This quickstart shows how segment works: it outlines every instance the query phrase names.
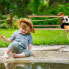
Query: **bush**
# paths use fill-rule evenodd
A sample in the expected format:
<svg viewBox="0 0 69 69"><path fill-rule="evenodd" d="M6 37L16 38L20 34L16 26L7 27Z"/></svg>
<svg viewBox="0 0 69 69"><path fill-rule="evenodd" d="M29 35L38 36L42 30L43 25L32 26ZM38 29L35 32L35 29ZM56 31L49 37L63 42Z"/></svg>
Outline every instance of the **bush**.
<svg viewBox="0 0 69 69"><path fill-rule="evenodd" d="M33 14L36 15L56 15L60 12L63 12L64 15L69 15L68 10L69 12L69 3L65 4L61 4L57 2L54 2L51 6L43 10ZM51 17L47 18L49 17L37 17L39 18L35 17L37 18L32 18L32 20L45 20L47 21L33 21L34 25L59 25L60 23L60 18L58 19L50 20L46 20L47 19L51 19Z"/></svg>
<svg viewBox="0 0 69 69"><path fill-rule="evenodd" d="M11 28L16 29L18 28L17 22L15 22L19 19L18 16L15 15L13 18L13 27Z"/></svg>
<svg viewBox="0 0 69 69"><path fill-rule="evenodd" d="M2 24L0 24L0 28L7 29L10 27L8 24L4 23Z"/></svg>

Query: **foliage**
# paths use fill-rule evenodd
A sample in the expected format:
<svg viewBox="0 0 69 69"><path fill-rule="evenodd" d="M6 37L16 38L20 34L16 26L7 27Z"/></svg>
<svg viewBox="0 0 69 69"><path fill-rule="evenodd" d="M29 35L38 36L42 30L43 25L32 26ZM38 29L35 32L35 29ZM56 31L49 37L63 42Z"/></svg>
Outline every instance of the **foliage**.
<svg viewBox="0 0 69 69"><path fill-rule="evenodd" d="M19 28L18 27L17 22L18 18L19 20L18 16L15 15L13 18L13 24L12 28L15 29Z"/></svg>
<svg viewBox="0 0 69 69"><path fill-rule="evenodd" d="M1 21L0 24L0 28L9 28L10 26L10 15L9 14L7 15L2 15L1 20L3 20L5 21ZM19 19L18 16L14 15L13 16L13 27L11 28L18 28L18 26L16 22L17 19Z"/></svg>
<svg viewBox="0 0 69 69"><path fill-rule="evenodd" d="M65 15L69 15L68 10L69 12L69 3L68 3L64 5L59 6L61 7L60 8L59 7L57 11L60 12L62 11Z"/></svg>
<svg viewBox="0 0 69 69"><path fill-rule="evenodd" d="M0 24L0 28L4 29L8 29L10 26L8 24L4 23L2 24Z"/></svg>
<svg viewBox="0 0 69 69"><path fill-rule="evenodd" d="M1 8L0 6L0 13L1 11L0 15L0 19L2 20L3 19L10 19L10 15L9 16L8 13L10 14L12 12L13 14L13 18L14 18L18 19L22 17L26 18L24 17L28 18L28 15L56 15L60 12L63 12L64 15L69 15L68 10L69 12L69 2L68 4L69 1L67 0L14 0L16 1L12 0L11 2L8 0L1 0L0 3ZM34 25L40 24L38 25L43 25L54 24L52 25L56 24L60 24L60 19L56 20L57 19L53 20L47 21L49 20L45 21L40 22L42 21L36 22L38 21L32 23L36 24ZM39 18L35 17L37 18L32 18L32 20L45 20L50 18L45 18L43 17ZM15 20L13 22L13 28L17 28L17 24ZM3 23L10 24L10 20L6 20L8 21L0 22L0 24ZM5 17L2 17L1 16L3 16L4 13L5 15Z"/></svg>

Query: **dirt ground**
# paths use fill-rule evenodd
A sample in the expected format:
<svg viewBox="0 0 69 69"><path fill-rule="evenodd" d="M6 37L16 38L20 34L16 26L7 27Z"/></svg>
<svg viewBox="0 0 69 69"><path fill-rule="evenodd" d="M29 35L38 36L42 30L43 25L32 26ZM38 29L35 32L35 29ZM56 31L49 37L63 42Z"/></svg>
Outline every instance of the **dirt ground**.
<svg viewBox="0 0 69 69"><path fill-rule="evenodd" d="M49 62L56 61L57 62L61 60L61 62L65 61L63 62L69 62L69 46L67 45L54 45L50 46L44 45L46 46L40 45L41 46L33 45L32 50L35 54L35 56L34 57L30 56L32 57L20 58L22 59L18 58L13 58L11 57L12 53L9 54L10 58L9 59L5 59L3 58L4 52L5 52L7 48L0 48L0 62L20 62L18 61L23 62L28 62L26 61L33 62L44 62L48 61L46 62L51 61Z"/></svg>

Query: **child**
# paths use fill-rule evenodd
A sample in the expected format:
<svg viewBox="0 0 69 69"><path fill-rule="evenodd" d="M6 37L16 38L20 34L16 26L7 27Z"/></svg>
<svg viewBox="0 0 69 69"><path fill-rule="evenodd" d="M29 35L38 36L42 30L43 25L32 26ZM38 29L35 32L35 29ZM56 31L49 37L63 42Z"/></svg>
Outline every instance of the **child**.
<svg viewBox="0 0 69 69"><path fill-rule="evenodd" d="M34 52L33 54L31 50L32 49L32 45L33 41L32 36L30 32L35 33L35 29L34 31L33 25L31 21L31 20L24 18L22 18L17 21L17 22L19 30L15 31L13 35L8 39L7 39L3 36L1 36L1 39L8 42L12 42L8 47L8 48L4 55L5 56L3 57L8 59L9 58L8 53L9 55L10 51L14 53L13 54L12 57L16 58L17 57L22 58L20 57L24 58L22 57L34 56Z"/></svg>

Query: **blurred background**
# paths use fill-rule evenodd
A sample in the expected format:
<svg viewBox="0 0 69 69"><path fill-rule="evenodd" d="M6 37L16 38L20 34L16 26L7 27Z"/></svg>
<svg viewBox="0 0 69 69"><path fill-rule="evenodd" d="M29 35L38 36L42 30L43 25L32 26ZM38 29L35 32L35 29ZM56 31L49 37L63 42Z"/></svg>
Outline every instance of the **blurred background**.
<svg viewBox="0 0 69 69"><path fill-rule="evenodd" d="M17 28L16 19L18 19L22 17L24 18L28 18L28 15L56 15L60 12L61 12L65 15L69 15L68 10L69 12L69 0L0 0L0 28L8 28L10 23L10 13L13 13L13 19L14 19L13 23L13 27L16 28ZM39 25L43 24L41 25L45 25L54 24L52 25L56 24L59 24L59 20L54 20L50 21L41 21L43 22L38 21L38 24L37 21L33 22L35 25L39 24ZM48 19L44 17L38 18L34 17L36 18L32 18L32 20L41 20L46 19Z"/></svg>

